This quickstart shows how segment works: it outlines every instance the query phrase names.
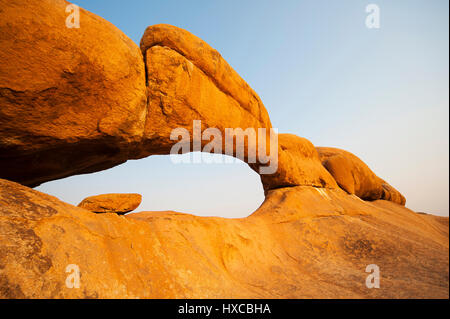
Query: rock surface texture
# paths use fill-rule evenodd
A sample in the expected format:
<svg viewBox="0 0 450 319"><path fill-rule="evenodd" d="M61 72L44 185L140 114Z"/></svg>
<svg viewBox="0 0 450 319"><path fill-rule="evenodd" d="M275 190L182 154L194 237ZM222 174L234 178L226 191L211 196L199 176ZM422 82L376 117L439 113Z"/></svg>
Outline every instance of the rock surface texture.
<svg viewBox="0 0 450 319"><path fill-rule="evenodd" d="M103 194L101 195L91 196L83 200L78 206L79 207L83 208L96 213L111 213L124 214L132 211L136 209L140 204L142 200L142 196L139 194Z"/></svg>
<svg viewBox="0 0 450 319"><path fill-rule="evenodd" d="M0 182L0 298L449 298L449 218L416 213L405 207L405 198L352 153L332 148L316 148L306 139L290 134L278 134L277 172L261 175L266 197L261 207L246 218L234 219L200 217L174 212L144 212L119 215L137 208L142 198L137 194L108 194L87 198L77 207L27 187L63 177L103 170L124 162L156 154L168 154L176 141L170 139L172 130L179 127L194 135L193 121L201 120L201 129L212 128L223 134L226 128L271 129L270 118L260 98L217 52L202 40L184 30L168 25L150 26L145 32L139 48L113 25L89 12L81 10L80 29L70 29L65 26L67 2L60 0L0 0ZM379 265L381 278L380 289L368 289L366 267L371 264ZM79 268L80 287L71 289L68 283L68 266ZM246 152L243 158L258 173L263 162L250 162L250 153Z"/></svg>

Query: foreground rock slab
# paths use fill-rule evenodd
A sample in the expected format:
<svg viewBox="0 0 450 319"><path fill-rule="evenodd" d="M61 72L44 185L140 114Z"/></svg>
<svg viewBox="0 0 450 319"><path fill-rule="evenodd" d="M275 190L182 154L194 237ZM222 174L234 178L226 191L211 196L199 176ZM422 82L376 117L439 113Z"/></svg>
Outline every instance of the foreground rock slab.
<svg viewBox="0 0 450 319"><path fill-rule="evenodd" d="M77 206L96 213L111 213L124 214L132 211L136 209L140 204L142 200L142 196L138 194L110 193L112 194L105 194L87 197Z"/></svg>
<svg viewBox="0 0 450 319"><path fill-rule="evenodd" d="M419 214L393 202L381 200L366 202L339 189L329 189L306 186L282 188L269 191L262 206L249 217L240 219L208 218L173 212L152 212L134 213L123 216L112 214L94 214L84 209L67 204L53 197L12 182L0 180L0 297L5 298L448 298L449 292L449 229L448 218ZM379 265L381 278L379 289L368 289L365 284L368 274L364 271L369 264ZM67 288L67 265L76 265L80 272L80 288Z"/></svg>

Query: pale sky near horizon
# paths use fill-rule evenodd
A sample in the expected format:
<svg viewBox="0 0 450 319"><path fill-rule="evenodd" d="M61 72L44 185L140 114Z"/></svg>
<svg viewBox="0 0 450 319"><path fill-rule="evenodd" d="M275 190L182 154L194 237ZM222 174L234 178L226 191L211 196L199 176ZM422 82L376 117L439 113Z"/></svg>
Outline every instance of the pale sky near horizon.
<svg viewBox="0 0 450 319"><path fill-rule="evenodd" d="M77 0L76 4L110 21L138 44L147 25L166 23L183 28L198 36L214 47L259 95L267 108L273 125L281 133L292 133L309 139L314 145L337 147L350 151L362 159L379 176L387 181L405 195L408 207L412 210L447 216L449 212L449 48L449 2L445 0L361 0L255 1L244 0L214 1L155 1L143 0L123 1ZM262 203L264 196L259 176L243 163L233 165L217 164L174 165L167 156L152 156L145 159L128 162L112 169L92 174L75 176L42 184L38 189L75 205L89 195L116 192L137 192L143 195L143 202L137 210L172 210L206 216L241 217L249 215ZM375 2L380 8L380 29L367 29L365 6Z"/></svg>

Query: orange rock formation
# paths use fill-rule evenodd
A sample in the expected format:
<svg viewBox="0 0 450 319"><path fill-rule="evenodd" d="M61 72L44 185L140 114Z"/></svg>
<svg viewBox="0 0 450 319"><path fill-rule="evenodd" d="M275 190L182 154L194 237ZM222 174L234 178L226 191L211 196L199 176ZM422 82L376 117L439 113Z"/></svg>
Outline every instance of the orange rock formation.
<svg viewBox="0 0 450 319"><path fill-rule="evenodd" d="M140 205L142 198L141 194L103 194L101 195L91 196L87 198L83 199L83 201L79 203L78 207L80 207L96 213L111 213L124 214L130 212L134 210Z"/></svg>
<svg viewBox="0 0 450 319"><path fill-rule="evenodd" d="M359 197L366 200L372 200L383 199L392 201L404 206L406 201L403 195L386 182L374 174L366 164L357 157L349 152L334 148L317 147L323 165L332 175L340 187L350 194L355 194Z"/></svg>
<svg viewBox="0 0 450 319"><path fill-rule="evenodd" d="M249 217L240 219L208 218L173 212L151 212L133 213L123 216L115 214L95 214L84 209L67 204L53 197L9 181L0 180L0 296L4 298L291 298L448 298L448 218L415 213L400 205L384 200L370 202L364 201L339 189L324 189L307 186L288 187L269 191L262 206ZM365 270L368 264L377 264L380 268L381 281L379 289L368 289L364 283L368 274ZM80 289L66 288L66 266L73 263L80 268Z"/></svg>
<svg viewBox="0 0 450 319"><path fill-rule="evenodd" d="M173 212L142 212L121 216L110 211L122 213L137 205L137 201L125 209L116 200L108 200L107 207L96 199L91 206L76 207L27 187L63 177L102 170L124 162L155 154L168 154L174 142L169 137L172 129L179 127L191 130L192 120L201 120L204 128L271 128L270 119L260 98L213 48L187 31L168 25L147 27L139 48L119 30L106 21L85 10L81 11L83 27L77 30L65 28L65 0L0 0L0 179L0 297L7 298L411 298L449 298L448 218L416 213L404 207L405 198L351 153L331 148L316 148L306 139L290 134L279 134L278 169L275 174L261 175L266 197L261 207L245 219L208 218ZM369 290L365 284L368 264L379 265L381 273L381 288ZM65 284L67 265L78 265L81 275L80 288L72 289ZM260 163L249 163L257 173ZM100 205L104 214L95 213Z"/></svg>

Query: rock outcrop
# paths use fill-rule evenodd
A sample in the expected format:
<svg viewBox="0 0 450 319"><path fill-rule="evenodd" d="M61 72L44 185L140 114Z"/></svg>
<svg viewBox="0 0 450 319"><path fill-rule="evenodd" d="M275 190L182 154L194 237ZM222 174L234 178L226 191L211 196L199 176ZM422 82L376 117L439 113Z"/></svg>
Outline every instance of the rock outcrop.
<svg viewBox="0 0 450 319"><path fill-rule="evenodd" d="M124 162L133 155L134 148L142 139L147 108L146 103L145 68L140 48L108 21L80 8L80 28L66 28L66 20L69 15L66 11L68 3L62 0L20 0L14 1L0 0L0 100L0 177L19 182L25 185L36 186L43 182L77 174L93 172L109 168Z"/></svg>
<svg viewBox="0 0 450 319"><path fill-rule="evenodd" d="M336 182L327 170L322 165L317 151L312 143L306 139L292 134L278 134L279 151L278 160L278 169L276 173L272 174L267 174L261 175L261 179L265 192L269 190L283 187L302 186L311 186L323 188L338 188Z"/></svg>
<svg viewBox="0 0 450 319"><path fill-rule="evenodd" d="M62 0L0 0L0 98L0 179L0 207L0 298L449 298L449 218L418 214L404 207L405 197L376 175L358 158L349 152L330 148L316 148L306 139L290 134L278 134L277 172L261 175L266 197L261 207L247 218L233 219L200 217L174 212L143 212L124 215L95 213L113 212L121 214L135 209L141 201L140 195L108 194L87 198L77 207L27 187L67 176L98 171L117 165L129 159L136 159L155 154L168 154L176 141L170 138L173 128L183 128L193 135L193 121L201 120L201 129L214 128L223 135L226 128L248 128L269 130L271 125L266 109L258 96L218 53L202 40L184 30L168 25L150 26L145 32L139 48L114 26L91 13L81 9L81 29L66 29L66 2ZM367 289L366 284L366 266L377 264L381 272L381 289ZM67 285L70 268L80 271L80 288ZM257 173L264 162L251 163L248 151L243 158ZM202 140L202 147L211 141Z"/></svg>
<svg viewBox="0 0 450 319"><path fill-rule="evenodd" d="M98 213L111 213L124 214L132 211L136 209L140 204L142 200L142 196L139 194L134 194L113 193L109 194L104 194L93 196L88 197L82 200L77 206L93 212Z"/></svg>
<svg viewBox="0 0 450 319"><path fill-rule="evenodd" d="M448 298L449 289L448 230L448 218L417 214L402 206L383 200L366 202L339 189L321 189L309 186L287 187L269 191L262 206L249 217L240 219L201 217L173 212L151 212L133 213L123 216L112 214L96 214L60 201L56 198L9 181L0 180L0 297L5 298ZM377 264L380 268L381 281L379 289L368 289L365 284L368 264ZM79 288L70 288L65 284L70 273L66 272L68 265L76 265L80 273Z"/></svg>
<svg viewBox="0 0 450 319"><path fill-rule="evenodd" d="M149 26L142 37L140 50L125 35L102 19L84 10L80 10L84 27L74 30L65 26L65 1L39 1L21 0L15 3L5 2L1 14L8 17L0 26L0 31L11 36L1 38L1 59L10 63L2 63L0 77L0 177L32 186L54 179L106 169L126 161L156 154L169 154L173 145L178 141L170 138L175 128L186 129L193 138L193 121L201 120L201 129L214 128L223 138L219 143L222 153L226 152L226 128L254 129L256 144L250 144L248 138L243 138L244 152L241 159L248 162L251 168L260 174L259 129L265 129L266 152L270 150L270 118L260 98L217 52L201 39L182 29L168 25ZM404 204L404 198L388 184L378 178L365 166L358 180L352 181L352 170L366 165L353 159L326 158L322 161L331 174L322 167L313 145L305 139L287 134L280 134L278 152L272 160L278 160L276 173L260 175L265 191L281 187L294 186L337 187L334 177L342 188L364 199L385 199ZM28 23L43 27L23 30L23 25ZM211 138L201 139L200 148L211 142ZM233 143L232 155L238 156L237 143ZM249 161L249 151L256 155L256 162ZM235 131L236 135L245 136L245 132ZM191 137L189 150L194 150ZM48 54L53 47L57 54Z"/></svg>
<svg viewBox="0 0 450 319"><path fill-rule="evenodd" d="M2 0L0 32L6 36L1 36L2 51L0 57L4 62L0 70L0 177L34 187L44 182L73 175L99 171L122 163L129 159L136 159L156 154L168 154L176 141L169 139L174 128L186 128L193 135L193 120L202 120L202 128L216 128L223 134L226 128L242 128L267 129L267 136L271 127L269 116L259 97L216 51L203 41L186 31L172 26L160 25L149 27L144 34L142 48L146 61L137 46L121 32L109 23L89 12L81 9L82 28L70 29L65 26L67 4L64 0L44 1L21 0L14 3ZM36 25L25 31L23 25ZM225 153L225 138L221 147ZM210 141L202 140L202 147ZM243 159L247 158L247 146Z"/></svg>
<svg viewBox="0 0 450 319"><path fill-rule="evenodd" d="M219 141L209 138L202 139L198 146L202 147L213 141L221 147L219 153L225 154L227 149L225 143L227 134L226 129L242 128L242 130L253 129L255 134L255 144L249 143L247 138L244 138L244 151L241 159L249 163L248 156L250 151L259 158L258 148L259 134L258 129L266 129L263 133L267 143L266 150L270 149L270 134L271 125L268 113L257 94L222 57L218 52L201 39L187 31L170 25L162 24L148 27L141 40L141 49L144 56L147 71L148 109L143 143L141 149L140 158L153 154L169 154L172 147L177 141L170 138L174 128L186 129L192 138L196 135L193 131L193 121L201 121L201 130L212 128L218 132L223 138ZM259 163L257 159L251 167L259 173ZM237 156L236 144L233 144L230 155ZM243 136L248 133L235 131L235 136ZM191 142L191 152L193 147Z"/></svg>
<svg viewBox="0 0 450 319"><path fill-rule="evenodd" d="M350 194L354 194L365 200L372 200L383 199L395 202L401 205L405 205L406 200L402 194L386 182L374 174L366 164L356 156L349 152L337 148L321 147L317 147L318 152L323 165L332 175L340 187Z"/></svg>

